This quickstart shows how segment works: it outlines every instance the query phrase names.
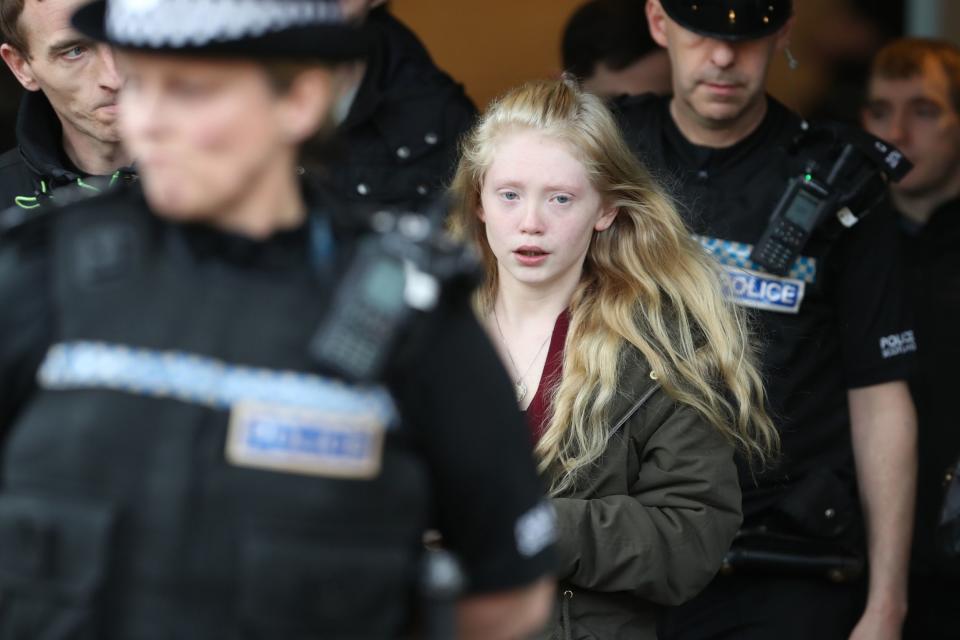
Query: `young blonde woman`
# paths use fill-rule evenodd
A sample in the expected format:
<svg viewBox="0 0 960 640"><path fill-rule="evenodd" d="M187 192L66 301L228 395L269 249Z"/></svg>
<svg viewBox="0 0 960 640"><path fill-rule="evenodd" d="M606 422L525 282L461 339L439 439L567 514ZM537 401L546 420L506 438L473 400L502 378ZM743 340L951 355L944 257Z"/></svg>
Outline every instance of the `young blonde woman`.
<svg viewBox="0 0 960 640"><path fill-rule="evenodd" d="M528 83L497 100L467 138L453 184L455 233L477 244L487 273L477 297L477 308L501 354L533 432L541 472L547 480L559 521L561 599L552 633L559 638L654 638L657 607L681 603L698 592L716 573L741 520L735 449L761 465L777 447L777 437L765 412L762 387L741 321L724 298L712 263L690 237L672 205L624 145L612 116L600 101L566 81Z"/></svg>

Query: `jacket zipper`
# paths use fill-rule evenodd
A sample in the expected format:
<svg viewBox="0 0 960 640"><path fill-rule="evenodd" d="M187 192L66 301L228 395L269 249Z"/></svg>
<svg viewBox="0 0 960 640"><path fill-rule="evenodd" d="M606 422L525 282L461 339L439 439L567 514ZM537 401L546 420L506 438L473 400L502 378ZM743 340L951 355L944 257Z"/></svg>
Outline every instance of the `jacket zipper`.
<svg viewBox="0 0 960 640"><path fill-rule="evenodd" d="M572 640L572 632L570 620L570 601L574 598L574 593L571 589L567 589L562 592L561 609L561 626L563 633L563 640ZM621 419L616 423L612 432L614 434L618 432L623 426L650 398L660 387L659 383L654 383L629 409Z"/></svg>
<svg viewBox="0 0 960 640"><path fill-rule="evenodd" d="M574 595L572 590L568 589L562 593L561 612L561 625L563 632L563 640L572 640L572 630L570 620L570 610L569 612L570 602Z"/></svg>

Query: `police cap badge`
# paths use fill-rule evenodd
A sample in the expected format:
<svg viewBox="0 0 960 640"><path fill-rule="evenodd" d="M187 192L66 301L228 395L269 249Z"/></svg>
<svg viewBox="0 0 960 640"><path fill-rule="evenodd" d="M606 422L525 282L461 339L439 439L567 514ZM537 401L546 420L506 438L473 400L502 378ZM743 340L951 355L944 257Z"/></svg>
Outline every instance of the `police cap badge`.
<svg viewBox="0 0 960 640"><path fill-rule="evenodd" d="M663 8L669 17L686 29L708 37L730 41L756 39L773 34L785 24L792 14L792 0L660 0Z"/></svg>

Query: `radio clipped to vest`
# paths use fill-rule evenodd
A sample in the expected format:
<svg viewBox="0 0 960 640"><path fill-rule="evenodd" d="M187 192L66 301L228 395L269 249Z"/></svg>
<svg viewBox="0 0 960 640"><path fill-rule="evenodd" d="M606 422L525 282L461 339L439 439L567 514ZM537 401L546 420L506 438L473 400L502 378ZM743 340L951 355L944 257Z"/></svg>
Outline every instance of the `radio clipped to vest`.
<svg viewBox="0 0 960 640"><path fill-rule="evenodd" d="M447 208L444 198L435 201L426 213L381 211L372 215L370 221L372 231L361 238L345 273L339 280L331 301L330 309L310 343L311 354L322 367L351 382L370 383L381 381L390 360L417 317L436 308L445 294L452 290L470 291L479 279L478 261L472 252L449 237L443 229Z"/></svg>
<svg viewBox="0 0 960 640"><path fill-rule="evenodd" d="M898 182L913 165L893 146L862 131L839 126L824 125L805 130L792 144L794 153L809 153L809 149L816 150L802 174L790 179L759 241L752 251L751 260L773 274L786 275L819 225L833 224L838 228L851 227L868 214L885 198L887 181Z"/></svg>

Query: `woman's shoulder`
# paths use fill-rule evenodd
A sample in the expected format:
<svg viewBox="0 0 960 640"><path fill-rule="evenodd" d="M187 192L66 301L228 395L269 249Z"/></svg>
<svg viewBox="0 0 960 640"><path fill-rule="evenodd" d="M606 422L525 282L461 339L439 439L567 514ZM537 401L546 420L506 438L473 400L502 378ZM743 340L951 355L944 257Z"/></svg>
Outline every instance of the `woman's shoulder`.
<svg viewBox="0 0 960 640"><path fill-rule="evenodd" d="M671 395L664 387L659 373L654 370L639 350L630 347L621 362L618 398L613 412L614 428L623 431L632 439L645 441L667 437L673 432L721 443L726 441L716 428L693 406Z"/></svg>
<svg viewBox="0 0 960 640"><path fill-rule="evenodd" d="M611 405L610 415L614 432L623 431L634 439L653 429L656 423L662 420L675 403L663 389L659 375L652 367L644 355L635 347L627 347L618 366L618 379L617 394Z"/></svg>

